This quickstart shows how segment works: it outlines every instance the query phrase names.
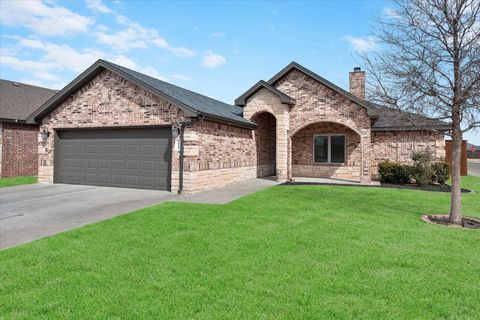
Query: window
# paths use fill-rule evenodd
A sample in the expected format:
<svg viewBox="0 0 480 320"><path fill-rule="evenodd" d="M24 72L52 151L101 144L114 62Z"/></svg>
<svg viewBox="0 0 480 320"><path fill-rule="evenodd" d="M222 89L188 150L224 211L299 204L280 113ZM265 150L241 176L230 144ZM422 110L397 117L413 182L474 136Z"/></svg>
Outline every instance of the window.
<svg viewBox="0 0 480 320"><path fill-rule="evenodd" d="M314 135L314 163L345 163L345 135Z"/></svg>

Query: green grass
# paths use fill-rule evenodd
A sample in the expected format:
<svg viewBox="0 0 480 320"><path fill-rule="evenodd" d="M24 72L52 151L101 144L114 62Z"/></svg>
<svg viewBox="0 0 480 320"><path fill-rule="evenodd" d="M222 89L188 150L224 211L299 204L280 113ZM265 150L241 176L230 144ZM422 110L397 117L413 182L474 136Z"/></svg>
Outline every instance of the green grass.
<svg viewBox="0 0 480 320"><path fill-rule="evenodd" d="M164 318L168 319L257 318L384 319L478 319L480 312L480 230L466 230L427 224L419 219L421 214L448 212L449 194L410 190L331 186L279 186L259 192L226 205L202 205L166 203L21 246L0 252L0 317L24 319L78 318L115 319ZM463 195L464 213L480 217L480 192ZM480 178L467 177L463 182L464 187L480 191Z"/></svg>
<svg viewBox="0 0 480 320"><path fill-rule="evenodd" d="M15 186L19 185L32 184L37 183L37 177L35 176L20 176L18 177L17 177L0 178L0 188Z"/></svg>

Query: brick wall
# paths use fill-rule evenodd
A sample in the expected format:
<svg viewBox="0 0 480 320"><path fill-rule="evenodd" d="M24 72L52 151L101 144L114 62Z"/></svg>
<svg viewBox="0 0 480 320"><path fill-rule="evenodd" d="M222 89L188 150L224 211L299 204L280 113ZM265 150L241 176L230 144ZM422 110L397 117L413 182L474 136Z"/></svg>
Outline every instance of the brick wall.
<svg viewBox="0 0 480 320"><path fill-rule="evenodd" d="M48 128L49 132L53 133L54 129L65 128L123 127L128 126L169 125L174 121L181 121L185 119L182 109L148 92L116 74L106 70L91 81L42 120L42 125ZM53 183L54 137L52 133L44 143L38 136L39 145L38 149L39 159L39 181ZM173 161L172 166L172 175L178 174L178 162ZM178 153L172 148L172 159L178 159ZM172 179L172 190L176 190L174 183L177 179Z"/></svg>
<svg viewBox="0 0 480 320"><path fill-rule="evenodd" d="M50 114L42 120L42 125L46 126L50 132L60 128L82 128L169 125L175 122L186 120L181 109L133 84L116 74L109 71L104 71ZM194 192L221 186L255 177L255 150L252 130L208 121L197 121L186 128L185 136L184 163L184 192ZM41 142L38 151L40 157L39 182L53 182L54 138L51 134L45 143ZM172 164L171 191L175 193L179 185L179 151L172 145Z"/></svg>
<svg viewBox="0 0 480 320"><path fill-rule="evenodd" d="M363 100L365 100L365 81L366 75L365 71L363 71L357 70L359 71L354 71L349 73L349 92L359 98Z"/></svg>
<svg viewBox="0 0 480 320"><path fill-rule="evenodd" d="M295 105L290 109L289 120L289 127L290 137L294 137L297 132L305 127L315 123L337 123L345 126L358 133L360 137L361 162L359 175L359 179L367 183L370 179L370 160L371 154L370 150L371 120L364 108L351 101L340 94L328 88L321 83L299 71L294 69L275 83L275 87L296 100ZM293 163L292 158L290 163Z"/></svg>
<svg viewBox="0 0 480 320"><path fill-rule="evenodd" d="M271 176L275 175L275 169L276 137L276 121L274 116L269 113L265 112L256 115L252 120L259 125L258 126L254 133L256 152L257 176L260 177Z"/></svg>
<svg viewBox="0 0 480 320"><path fill-rule="evenodd" d="M293 176L312 177L320 177L346 179L359 180L360 176L361 164L362 157L360 141L360 136L352 130L344 126L333 123L319 123L308 126L297 133L292 139L292 170ZM317 134L344 134L346 146L345 159L345 164L315 164L313 160L313 137Z"/></svg>
<svg viewBox="0 0 480 320"><path fill-rule="evenodd" d="M245 107L244 108L244 118L252 120L257 115L261 113L267 112L274 116L276 121L276 128L275 132L276 140L276 151L275 174L278 180L283 181L287 180L289 178L288 171L288 148L289 116L289 106L281 103L279 98L274 94L267 90L262 88L248 99ZM268 170L269 169L262 164L258 171Z"/></svg>
<svg viewBox="0 0 480 320"><path fill-rule="evenodd" d="M17 123L3 122L0 127L1 133L0 153L1 157L1 177L26 176L37 175L38 171L38 159L37 146L38 126L34 125L29 125Z"/></svg>
<svg viewBox="0 0 480 320"><path fill-rule="evenodd" d="M184 191L188 193L225 186L232 183L255 178L256 174L255 168L256 160L255 148L252 130L209 121L197 121L186 128L184 139L185 143L184 157Z"/></svg>
<svg viewBox="0 0 480 320"><path fill-rule="evenodd" d="M393 162L405 164L409 164L413 163L411 158L414 152L416 152L428 149L431 151L436 159L440 160L445 158L445 147L444 134L441 132L425 131L384 131L380 132L372 132L372 149L373 153L371 169L371 174L376 177L378 170L378 163L387 159Z"/></svg>

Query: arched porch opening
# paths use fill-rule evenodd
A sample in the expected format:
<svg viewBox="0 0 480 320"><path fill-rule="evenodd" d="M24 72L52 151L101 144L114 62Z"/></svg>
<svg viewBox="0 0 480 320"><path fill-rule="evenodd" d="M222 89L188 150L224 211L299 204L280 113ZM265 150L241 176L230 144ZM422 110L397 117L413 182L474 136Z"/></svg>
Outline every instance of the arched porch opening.
<svg viewBox="0 0 480 320"><path fill-rule="evenodd" d="M291 137L291 175L294 180L297 177L320 178L330 178L357 181L362 181L362 140L359 134L349 127L335 122L317 122L305 126L294 133Z"/></svg>
<svg viewBox="0 0 480 320"><path fill-rule="evenodd" d="M258 126L254 133L256 149L257 171L257 177L276 176L276 119L274 115L268 112L259 112L250 119L258 125Z"/></svg>

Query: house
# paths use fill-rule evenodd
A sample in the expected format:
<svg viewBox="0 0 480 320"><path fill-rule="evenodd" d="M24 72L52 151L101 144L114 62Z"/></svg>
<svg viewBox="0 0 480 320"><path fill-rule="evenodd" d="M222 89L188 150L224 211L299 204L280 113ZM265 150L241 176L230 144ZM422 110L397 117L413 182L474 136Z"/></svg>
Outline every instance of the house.
<svg viewBox="0 0 480 320"><path fill-rule="evenodd" d="M37 109L56 93L56 91L44 88L6 80L0 80L0 177L37 175L38 165L38 124L27 124L26 119L31 113Z"/></svg>
<svg viewBox="0 0 480 320"><path fill-rule="evenodd" d="M410 116L365 101L365 73L357 68L350 75L350 93L344 90L295 62L291 63L268 81L260 81L235 100L235 105L227 104L103 60L99 60L27 118L27 122L41 125L39 141L39 181L167 190L174 192L195 192L258 177L274 176L283 182L297 176L337 178L368 182L376 175L377 162L386 159L401 163L410 161L412 152L429 147L438 159L445 156L444 132L450 128L444 123L416 116L420 123L420 128L409 123Z"/></svg>

